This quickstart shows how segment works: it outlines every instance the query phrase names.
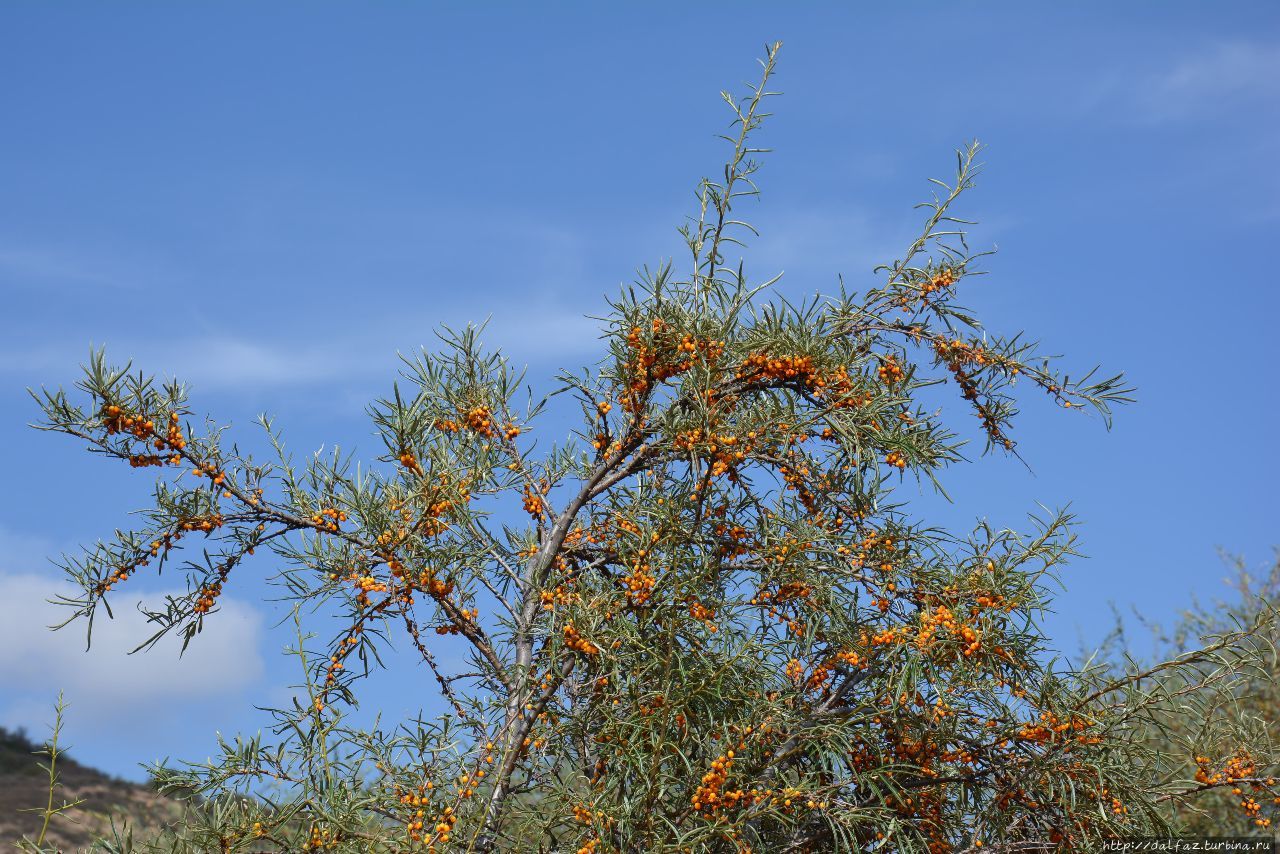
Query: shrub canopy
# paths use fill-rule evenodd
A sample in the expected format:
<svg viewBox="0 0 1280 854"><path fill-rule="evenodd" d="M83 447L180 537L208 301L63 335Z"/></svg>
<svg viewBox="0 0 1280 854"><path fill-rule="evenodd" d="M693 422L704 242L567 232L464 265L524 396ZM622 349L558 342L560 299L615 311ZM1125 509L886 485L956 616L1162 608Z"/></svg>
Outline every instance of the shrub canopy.
<svg viewBox="0 0 1280 854"><path fill-rule="evenodd" d="M697 187L695 212L681 229L688 256L647 269L611 301L603 318L603 357L589 369L559 376L556 395L533 401L504 357L481 348L478 328L442 333L443 348L406 361L403 381L369 410L386 453L366 467L338 454L292 463L270 421L262 422L279 454L267 461L238 450L215 422L194 420L186 389L92 358L75 393L40 392L44 428L79 438L93 451L159 475L146 525L66 560L74 616L91 621L132 575L181 561L190 592L151 614L159 637L172 631L189 643L257 553L279 558L278 582L304 615L319 608L343 622L331 637L299 636L307 702L274 711L276 738L229 741L218 762L155 771L160 784L208 796L158 850L219 851L953 851L1014 845L1088 851L1104 836L1160 832L1171 825L1170 801L1203 784L1165 775L1141 727L1152 708L1187 702L1142 681L1140 671L1055 664L1038 623L1055 569L1075 552L1069 513L1033 517L1029 534L987 527L952 534L913 517L894 492L905 479L937 485L945 468L962 461L962 439L935 386L949 386L975 418L987 452L1014 453L1015 388L1030 387L1066 410L1109 415L1129 394L1120 376L1064 375L1023 336L988 333L957 301L980 270L952 208L978 175L976 143L957 152L955 174L924 205L921 235L865 289L789 303L729 258L755 231L739 217L765 150L756 145L778 48L771 46L757 87L734 99L726 168ZM405 674L407 686L432 685L448 706L443 716L361 729L345 717L382 647L395 640L415 649L423 669ZM1250 627L1240 626L1163 666L1226 690ZM580 409L580 426L568 441L535 447L550 402ZM1253 742L1211 755L1208 768L1251 779L1260 772ZM1196 693L1190 714L1208 722L1213 700ZM467 649L466 665L446 668L441 650Z"/></svg>

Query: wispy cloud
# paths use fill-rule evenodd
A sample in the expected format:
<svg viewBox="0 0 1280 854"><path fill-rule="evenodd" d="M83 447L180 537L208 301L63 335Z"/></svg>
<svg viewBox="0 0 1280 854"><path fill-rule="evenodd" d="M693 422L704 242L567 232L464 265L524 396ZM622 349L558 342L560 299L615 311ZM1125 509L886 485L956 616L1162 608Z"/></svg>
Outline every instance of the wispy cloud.
<svg viewBox="0 0 1280 854"><path fill-rule="evenodd" d="M1270 102L1280 93L1280 44L1235 41L1213 43L1187 53L1172 62L1123 67L1112 65L1079 88L1072 103L1073 113L1092 114L1100 110L1117 110L1131 121L1150 124L1192 120L1213 115L1227 106L1238 106L1249 101Z"/></svg>
<svg viewBox="0 0 1280 854"><path fill-rule="evenodd" d="M434 351L440 343L433 333L441 325L441 318L404 317L372 318L360 329L313 330L304 337L279 335L271 338L228 335L212 335L166 338L121 336L96 345L107 347L108 358L158 376L176 378L203 391L255 391L337 384L381 377L392 379L400 364L397 354L413 355L423 347ZM579 310L555 305L509 305L494 312L481 338L489 349L501 349L516 365L589 355L597 351L601 325ZM64 381L88 353L89 342L66 340L56 343L44 342L24 348L12 345L0 354L0 372L18 376L22 381L32 383ZM486 318L458 316L446 319L455 330Z"/></svg>
<svg viewBox="0 0 1280 854"><path fill-rule="evenodd" d="M1177 118L1236 97L1264 96L1280 92L1280 44L1225 43L1215 45L1199 53L1184 58L1171 68L1153 78L1146 90L1146 104L1156 117Z"/></svg>

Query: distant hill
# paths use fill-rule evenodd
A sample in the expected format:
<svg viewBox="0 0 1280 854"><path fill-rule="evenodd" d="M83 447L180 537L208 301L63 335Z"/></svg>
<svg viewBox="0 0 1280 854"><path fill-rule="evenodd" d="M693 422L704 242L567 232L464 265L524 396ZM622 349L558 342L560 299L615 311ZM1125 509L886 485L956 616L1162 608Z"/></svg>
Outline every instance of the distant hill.
<svg viewBox="0 0 1280 854"><path fill-rule="evenodd" d="M122 818L127 818L134 829L135 838L144 836L179 819L184 809L180 802L161 796L147 786L122 780L81 764L63 753L57 764L61 786L55 797L55 804L84 798L85 804L54 818L45 839L46 847L70 854L87 850L92 839L109 833L111 816L115 816L118 827ZM21 733L0 728L0 851L16 851L16 843L25 834L34 840L42 820L41 814L18 811L32 807L42 807L47 801L47 774L37 766L48 759L35 753L42 748Z"/></svg>

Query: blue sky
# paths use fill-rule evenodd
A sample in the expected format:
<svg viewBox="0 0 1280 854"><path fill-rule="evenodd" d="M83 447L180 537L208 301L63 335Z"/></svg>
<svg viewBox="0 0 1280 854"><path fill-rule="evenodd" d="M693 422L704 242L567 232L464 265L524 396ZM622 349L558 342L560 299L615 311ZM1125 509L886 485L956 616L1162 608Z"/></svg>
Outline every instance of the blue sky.
<svg viewBox="0 0 1280 854"><path fill-rule="evenodd" d="M745 256L760 280L785 269L784 294L832 290L838 273L857 286L911 238L928 177L949 175L953 148L976 136L988 144L986 172L961 212L981 221L972 242L1000 248L968 299L993 331L1027 330L1073 367L1125 370L1138 388L1138 403L1119 411L1114 430L1027 397L1019 435L1030 468L997 457L950 472L951 507L925 497L931 518L960 527L980 518L1016 528L1039 504L1073 506L1088 559L1074 562L1048 629L1067 653L1101 638L1110 625L1108 600L1166 621L1193 598L1223 595L1219 545L1262 564L1276 542L1275 374L1277 293L1269 250L1280 222L1280 8L1273 3L873 4L428 4L424 3L114 4L9 2L0 9L0 468L0 724L43 732L59 687L71 702L69 736L78 757L135 778L140 760L207 755L215 732L255 731L265 720L251 705L281 700L294 675L278 651L290 638L252 571L233 579L220 616L180 662L173 646L128 659L123 653L144 630L129 612L84 655L81 635L42 633L58 614L39 603L60 589L47 557L125 526L148 492L145 479L27 427L36 414L25 388L73 381L91 342L140 367L189 380L195 404L247 434L257 412L271 411L299 453L336 443L377 455L363 405L389 389L401 353L431 343L434 326L493 317L487 339L539 377L592 361L601 301L640 266L675 254L695 181L719 165L725 114L716 92L754 78L763 43L783 39L774 116L761 141L775 148L760 175L763 197L746 212L762 234ZM430 678L413 672L371 684L365 701L395 715L431 702ZM137 578L136 593L152 597L176 582Z"/></svg>

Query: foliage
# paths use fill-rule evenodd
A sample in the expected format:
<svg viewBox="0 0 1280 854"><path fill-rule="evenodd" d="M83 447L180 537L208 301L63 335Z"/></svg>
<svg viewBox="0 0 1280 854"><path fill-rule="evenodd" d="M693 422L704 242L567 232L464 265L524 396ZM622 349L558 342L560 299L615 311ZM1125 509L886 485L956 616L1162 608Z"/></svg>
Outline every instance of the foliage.
<svg viewBox="0 0 1280 854"><path fill-rule="evenodd" d="M1109 415L1129 394L1120 377L1066 376L1023 337L988 334L957 299L980 265L951 209L978 174L976 143L958 152L954 179L936 183L920 235L868 290L791 303L751 280L727 255L755 232L737 213L754 186L777 44L764 57L761 82L740 100L729 95L732 153L721 175L698 185L696 213L682 229L688 258L647 269L608 304L604 357L590 369L564 374L554 395L520 404L522 378L501 355L482 349L477 328L442 333L443 350L406 360L405 380L369 410L386 453L370 467L337 453L294 465L270 421L262 422L278 454L266 462L236 448L214 422L195 423L186 390L92 357L76 393L42 391L43 428L79 438L94 452L160 472L145 528L90 547L64 566L80 593L64 601L88 626L128 577L196 551L183 565L190 591L150 615L158 630L191 642L247 559L263 549L285 564L275 580L296 603L307 701L273 711L276 739L227 742L218 762L156 772L159 782L209 797L163 851L533 851L817 850L946 851L1006 845L1088 850L1103 836L1167 829L1163 797L1197 783L1146 774L1153 761L1143 730L1142 677L1098 666L1072 672L1051 658L1038 624L1056 568L1076 552L1069 513L1032 518L1030 534L979 526L961 536L926 525L895 500L895 487L909 476L929 485L962 457L963 440L928 398L950 382L976 416L988 452L1013 453L1014 386L1033 385L1064 409ZM394 637L415 649L451 712L438 718L363 729L348 722L362 680ZM1227 678L1217 669L1248 648L1244 632L1162 666L1201 681ZM572 401L583 420L571 440L539 452L532 439L552 405ZM344 621L319 654L300 620L319 609ZM467 666L447 669L440 650L466 646Z"/></svg>
<svg viewBox="0 0 1280 854"><path fill-rule="evenodd" d="M1165 796L1175 821L1189 832L1201 835L1232 833L1242 835L1272 830L1280 795L1272 776L1280 755L1280 685L1276 652L1280 629L1270 617L1271 604L1280 599L1280 558L1279 554L1259 577L1250 573L1243 558L1229 558L1235 599L1209 606L1196 602L1169 631L1150 625L1157 644L1158 659L1168 660L1187 655L1207 638L1220 637L1251 626L1262 626L1262 631L1224 653L1225 670L1213 675L1198 667L1176 669L1168 672L1122 660L1119 650L1128 646L1122 622L1104 649L1117 672L1137 670L1151 674L1138 683L1138 694L1147 697L1148 725L1141 730L1148 751L1161 760L1160 774L1170 779L1193 779L1199 784L1193 798ZM1193 696L1194 715L1186 713L1188 693Z"/></svg>
<svg viewBox="0 0 1280 854"><path fill-rule="evenodd" d="M33 743L23 731L9 732L0 727L0 839L20 852L85 851L104 835L117 835L123 840L156 838L167 828L177 824L192 804L159 795L145 787L98 772L69 756L64 740L68 704L60 697L55 705L50 737L41 744Z"/></svg>
<svg viewBox="0 0 1280 854"><path fill-rule="evenodd" d="M40 813L41 825L34 840L25 837L17 843L20 850L32 850L39 851L49 833L50 825L53 819L72 810L80 804L82 800L70 801L63 800L62 804L55 806L55 797L60 785L58 770L58 760L65 752L65 748L59 747L59 739L63 726L64 716L67 705L60 692L55 708L55 720L50 738L38 752L48 758L48 764L39 763L37 767L47 773L47 800L43 807L27 810ZM23 736L15 739L20 743L26 740Z"/></svg>

